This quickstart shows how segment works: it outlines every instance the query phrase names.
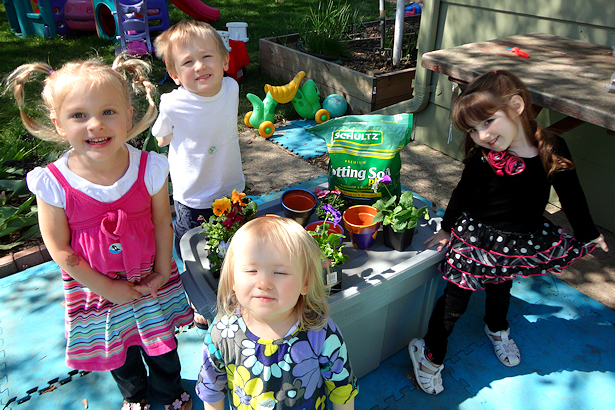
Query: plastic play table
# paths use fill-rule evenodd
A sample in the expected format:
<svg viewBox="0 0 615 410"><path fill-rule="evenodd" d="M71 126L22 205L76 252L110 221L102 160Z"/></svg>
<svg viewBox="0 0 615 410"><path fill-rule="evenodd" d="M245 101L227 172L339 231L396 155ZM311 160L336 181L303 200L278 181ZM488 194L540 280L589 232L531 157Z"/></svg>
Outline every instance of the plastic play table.
<svg viewBox="0 0 615 410"><path fill-rule="evenodd" d="M383 361L406 346L412 338L424 336L433 306L440 273L436 267L444 257L445 251L425 250L422 242L437 231L441 219L430 209L431 221L424 221L418 226L411 245L402 253L384 246L382 242L382 232L378 233L375 245L369 250L354 249L346 237L344 251L350 257L343 267L342 291L330 296L331 316L343 333L356 376L360 377L374 369ZM186 233L182 239L180 245L185 270L182 274L182 279L189 298L199 313L211 320L215 315L217 281L210 275L204 246L206 238L198 226ZM270 200L258 206L258 214L283 214L280 202L281 192ZM423 206L425 202L415 197L415 206ZM313 190L317 184L305 189ZM323 189L327 187L326 183L319 186Z"/></svg>

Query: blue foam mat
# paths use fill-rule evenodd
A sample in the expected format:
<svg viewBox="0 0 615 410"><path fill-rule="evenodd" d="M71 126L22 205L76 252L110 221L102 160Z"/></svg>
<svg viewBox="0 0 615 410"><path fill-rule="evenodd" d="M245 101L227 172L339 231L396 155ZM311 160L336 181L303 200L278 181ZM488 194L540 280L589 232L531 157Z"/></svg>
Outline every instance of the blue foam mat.
<svg viewBox="0 0 615 410"><path fill-rule="evenodd" d="M297 155L303 158L308 159L314 158L328 153L328 149L324 140L305 130L316 125L315 120L299 120L289 122L289 124L282 127L278 128L270 138L271 141L287 149Z"/></svg>
<svg viewBox="0 0 615 410"><path fill-rule="evenodd" d="M426 408L497 409L608 409L615 400L615 358L611 352L615 335L615 312L594 301L557 279L542 277L516 279L509 317L513 336L522 351L522 364L513 368L507 368L498 362L483 331L484 292L476 292L466 313L459 322L451 338L443 377L445 391L437 396L430 396L415 388L408 352L404 349L382 363L379 368L360 379L360 393L355 404L358 410ZM120 408L122 401L108 372L69 375L70 369L64 365L63 310L61 304L63 297L60 275L56 264L49 262L0 280L0 384L0 404L8 409L84 409L84 398L90 409ZM193 393L200 360L200 350L204 332L193 328L179 333L179 352L183 366L182 375L185 388ZM54 381L55 390L41 394ZM203 404L196 399L194 408L201 409ZM160 405L153 403L153 410L162 409ZM17 399L6 406L11 397ZM30 400L16 404L29 396Z"/></svg>
<svg viewBox="0 0 615 410"><path fill-rule="evenodd" d="M611 351L615 337L615 312L551 276L515 280L509 315L513 337L521 349L523 362L513 369L501 365L493 353L493 348L483 332L484 291L475 292L465 315L460 319L450 340L443 378L445 391L437 396L427 395L418 389L413 380L411 364L406 348L381 363L380 367L359 380L360 390L355 406L357 410L409 409L414 408L447 409L455 408L476 410L495 409L503 410L548 409L610 409L615 401L615 357ZM90 409L121 408L121 397L109 372L74 373L64 364L63 293L60 274L57 264L49 262L0 280L0 410L45 409L53 410L84 409L84 399ZM200 351L205 332L192 327L178 334L183 383L195 400L194 409L201 410L203 406L194 393L200 361ZM325 175L292 186L308 189L327 181ZM282 195L280 191L254 198L260 204ZM164 407L152 401L152 410L159 410Z"/></svg>

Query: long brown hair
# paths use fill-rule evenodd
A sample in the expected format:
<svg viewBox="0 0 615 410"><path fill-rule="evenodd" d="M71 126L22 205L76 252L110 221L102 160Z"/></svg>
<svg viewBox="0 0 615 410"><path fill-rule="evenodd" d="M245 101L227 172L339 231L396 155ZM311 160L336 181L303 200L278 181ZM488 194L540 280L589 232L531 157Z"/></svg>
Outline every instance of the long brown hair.
<svg viewBox="0 0 615 410"><path fill-rule="evenodd" d="M485 121L498 111L503 109L511 120L518 117L524 132L530 144L537 147L540 159L544 168L548 175L566 169L571 169L575 166L572 161L555 153L557 142L555 135L544 130L536 121L532 106L530 93L524 83L515 75L505 70L499 70L482 74L471 82L465 89L455 103L452 113L452 121L458 129L466 134L462 144L465 154L464 163L468 161L479 147L474 143L468 131L474 124ZM519 116L510 103L513 96L518 96L522 98L525 106L523 111Z"/></svg>

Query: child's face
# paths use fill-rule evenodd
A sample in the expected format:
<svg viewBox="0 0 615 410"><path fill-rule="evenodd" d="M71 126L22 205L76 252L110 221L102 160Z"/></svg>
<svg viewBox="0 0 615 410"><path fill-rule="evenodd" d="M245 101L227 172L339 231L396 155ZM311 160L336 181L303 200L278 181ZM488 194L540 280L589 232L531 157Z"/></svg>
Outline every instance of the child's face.
<svg viewBox="0 0 615 410"><path fill-rule="evenodd" d="M92 87L84 83L77 83L67 93L57 113L57 117L51 119L62 137L66 138L77 154L82 155L93 161L105 161L113 157L119 149L123 148L128 132L132 126L132 117L133 109L127 104L126 99L121 92L113 87Z"/></svg>
<svg viewBox="0 0 615 410"><path fill-rule="evenodd" d="M194 41L182 47L173 46L173 57L176 73L168 73L177 85L181 85L187 90L198 95L205 97L211 97L216 95L221 89L224 72L229 66L229 55L223 56L219 51L216 43L213 38L203 38Z"/></svg>
<svg viewBox="0 0 615 410"><path fill-rule="evenodd" d="M526 143L526 139L524 133L519 121L512 121L504 110L499 110L483 122L472 124L472 128L468 132L475 144L481 147L497 151L504 151L510 148L512 149Z"/></svg>
<svg viewBox="0 0 615 410"><path fill-rule="evenodd" d="M294 323L297 319L294 310L300 294L307 295L308 287L307 282L297 263L291 263L289 256L285 251L281 252L277 247L270 243L259 244L255 241L250 241L235 255L234 272L234 290L240 305L249 312L251 318L261 323L274 324L281 324L287 321Z"/></svg>

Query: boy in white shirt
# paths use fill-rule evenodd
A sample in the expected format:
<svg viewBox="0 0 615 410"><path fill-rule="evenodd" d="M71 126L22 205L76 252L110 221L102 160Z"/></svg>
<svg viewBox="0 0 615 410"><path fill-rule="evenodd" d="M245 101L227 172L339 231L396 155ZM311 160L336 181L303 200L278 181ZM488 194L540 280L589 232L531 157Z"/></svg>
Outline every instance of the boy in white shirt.
<svg viewBox="0 0 615 410"><path fill-rule="evenodd" d="M239 95L239 88L235 79L223 76L229 65L229 53L216 30L207 23L191 20L184 20L173 26L157 37L155 41L156 55L164 61L168 72L179 88L161 96L159 115L152 129L160 147L169 145L169 160L176 216L173 228L177 254L181 257L179 247L180 238L189 230L201 224L198 218L202 215L207 221L212 214L211 206L214 200L230 195L234 189L243 193L245 186L239 144L237 123Z"/></svg>

